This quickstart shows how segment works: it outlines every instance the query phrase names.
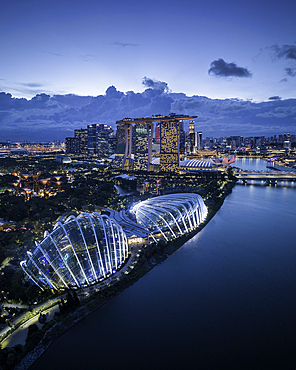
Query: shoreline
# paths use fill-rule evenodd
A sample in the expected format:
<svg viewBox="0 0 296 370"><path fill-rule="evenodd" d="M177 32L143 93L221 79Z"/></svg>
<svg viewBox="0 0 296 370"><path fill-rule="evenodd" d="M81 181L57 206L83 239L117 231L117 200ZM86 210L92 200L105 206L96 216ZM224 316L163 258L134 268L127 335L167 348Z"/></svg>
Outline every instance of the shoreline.
<svg viewBox="0 0 296 370"><path fill-rule="evenodd" d="M227 195L231 194L232 190L235 185L235 181L231 182L227 182L220 190L219 196L213 196L205 202L208 208L208 213L205 221L192 231L187 234L168 242L163 242L159 248L155 251L148 251L149 245L141 248L133 262L134 264L130 271L121 275L121 279L115 276L112 284L102 289L95 292L89 300L74 311L69 312L66 316L61 318L61 320L54 323L45 333L43 337L36 347L25 355L20 362L13 368L16 370L28 370L33 364L50 346L53 341L62 335L78 322L101 307L103 305L132 285L157 265L162 262L202 230L221 208ZM144 255L148 253L148 258Z"/></svg>

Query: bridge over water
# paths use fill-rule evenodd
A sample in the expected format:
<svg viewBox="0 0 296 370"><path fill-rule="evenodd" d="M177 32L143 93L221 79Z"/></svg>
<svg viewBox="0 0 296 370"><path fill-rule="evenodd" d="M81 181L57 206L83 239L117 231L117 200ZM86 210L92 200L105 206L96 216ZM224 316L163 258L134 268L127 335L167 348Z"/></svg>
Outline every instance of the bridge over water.
<svg viewBox="0 0 296 370"><path fill-rule="evenodd" d="M296 172L278 171L233 171L233 173L238 180L238 183L248 184L253 180L262 182L268 185L276 185L279 181L282 185L294 183L296 180Z"/></svg>

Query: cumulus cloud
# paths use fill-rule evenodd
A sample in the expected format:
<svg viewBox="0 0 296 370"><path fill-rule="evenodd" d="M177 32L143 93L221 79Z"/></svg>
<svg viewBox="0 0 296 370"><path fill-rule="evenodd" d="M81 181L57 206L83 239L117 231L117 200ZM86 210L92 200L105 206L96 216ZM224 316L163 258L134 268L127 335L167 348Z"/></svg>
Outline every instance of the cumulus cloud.
<svg viewBox="0 0 296 370"><path fill-rule="evenodd" d="M271 96L267 102L258 103L236 99L211 99L204 96L188 96L182 93L171 93L166 82L144 77L143 81L144 91L137 93L133 91L121 92L114 86L109 86L104 94L94 97L89 96L84 97L71 94L50 96L44 93L38 94L30 100L14 98L10 93L0 92L0 142L9 139L13 141L21 141L25 140L36 141L63 140L67 137L74 135L74 129L85 128L92 123L104 123L116 128L115 121L127 117L140 117L173 112L184 114L197 115L196 128L202 131L204 136L220 136L241 135L248 136L260 134L265 135L271 135L295 131L295 127L291 129L296 119L296 99L281 100L279 96Z"/></svg>
<svg viewBox="0 0 296 370"><path fill-rule="evenodd" d="M148 88L150 88L154 90L158 90L162 92L169 92L170 90L167 83L165 82L149 78L145 76L142 81L142 85Z"/></svg>
<svg viewBox="0 0 296 370"><path fill-rule="evenodd" d="M296 60L296 46L294 45L282 45L281 47L277 44L274 45L270 48L274 51L274 55L275 57L280 59L280 58Z"/></svg>
<svg viewBox="0 0 296 370"><path fill-rule="evenodd" d="M267 99L269 100L279 100L282 98L279 96L272 96Z"/></svg>
<svg viewBox="0 0 296 370"><path fill-rule="evenodd" d="M235 62L229 63L226 62L221 58L217 60L215 60L211 63L210 68L208 71L208 74L213 75L219 77L252 77L252 74L247 68L239 67Z"/></svg>

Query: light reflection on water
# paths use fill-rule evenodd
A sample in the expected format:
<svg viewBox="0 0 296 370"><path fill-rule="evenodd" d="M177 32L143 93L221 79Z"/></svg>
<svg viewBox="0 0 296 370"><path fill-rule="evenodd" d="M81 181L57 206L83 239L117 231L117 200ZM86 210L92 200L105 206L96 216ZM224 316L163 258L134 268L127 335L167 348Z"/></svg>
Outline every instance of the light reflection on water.
<svg viewBox="0 0 296 370"><path fill-rule="evenodd" d="M189 368L210 369L293 369L296 363L295 339L296 325L295 319L296 253L295 249L296 231L296 189L267 186L236 186L226 199L222 207L202 231L128 289L77 324L54 342L48 351L33 365L32 370L60 368L64 370L81 368L88 369L185 369Z"/></svg>

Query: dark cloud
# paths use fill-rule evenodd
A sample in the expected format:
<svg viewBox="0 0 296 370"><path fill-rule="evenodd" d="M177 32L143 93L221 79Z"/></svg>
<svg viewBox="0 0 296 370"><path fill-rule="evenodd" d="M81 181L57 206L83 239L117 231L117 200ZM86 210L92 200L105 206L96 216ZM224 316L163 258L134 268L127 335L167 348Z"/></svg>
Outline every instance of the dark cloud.
<svg viewBox="0 0 296 370"><path fill-rule="evenodd" d="M139 46L139 44L133 43L125 43L116 41L114 42L113 42L110 44L122 47L132 46L133 47Z"/></svg>
<svg viewBox="0 0 296 370"><path fill-rule="evenodd" d="M274 51L275 58L276 57L280 59L280 58L296 60L296 46L294 45L284 45L280 47L277 43L270 48Z"/></svg>
<svg viewBox="0 0 296 370"><path fill-rule="evenodd" d="M282 78L284 79L280 80L280 84L282 82L288 82L288 79L286 78Z"/></svg>
<svg viewBox="0 0 296 370"><path fill-rule="evenodd" d="M288 76L295 77L296 75L296 68L285 68L286 73Z"/></svg>
<svg viewBox="0 0 296 370"><path fill-rule="evenodd" d="M117 90L115 86L111 85L113 86L108 87L108 89L106 91L106 96L107 98L116 99L120 99L124 94L124 93Z"/></svg>
<svg viewBox="0 0 296 370"><path fill-rule="evenodd" d="M166 93L170 91L170 90L167 83L165 82L149 78L145 76L142 81L142 85L150 89L157 90L161 92L162 94L163 92Z"/></svg>
<svg viewBox="0 0 296 370"><path fill-rule="evenodd" d="M267 99L269 100L279 100L282 98L279 96L272 96Z"/></svg>
<svg viewBox="0 0 296 370"><path fill-rule="evenodd" d="M118 91L115 86L108 87L105 94L94 97L84 97L71 94L61 95L38 94L30 100L14 98L10 93L0 93L0 142L9 139L13 141L21 141L25 140L38 141L63 140L67 137L74 135L74 129L85 128L92 123L103 123L108 124L115 128L115 121L127 117L140 117L173 112L184 114L197 115L196 128L202 131L204 136L213 136L217 137L235 135L251 136L259 134L269 136L286 132L295 133L296 109L296 99L281 100L278 96L272 96L265 102L259 103L236 99L212 99L202 96L188 96L182 93L170 93L167 82L159 81L145 77L142 84L147 88L142 92L136 93L132 91L125 92Z"/></svg>
<svg viewBox="0 0 296 370"><path fill-rule="evenodd" d="M252 77L252 73L247 69L242 67L238 67L234 62L230 63L225 62L221 57L220 59L216 60L215 60L211 63L210 68L208 71L208 74L213 75L219 77Z"/></svg>

